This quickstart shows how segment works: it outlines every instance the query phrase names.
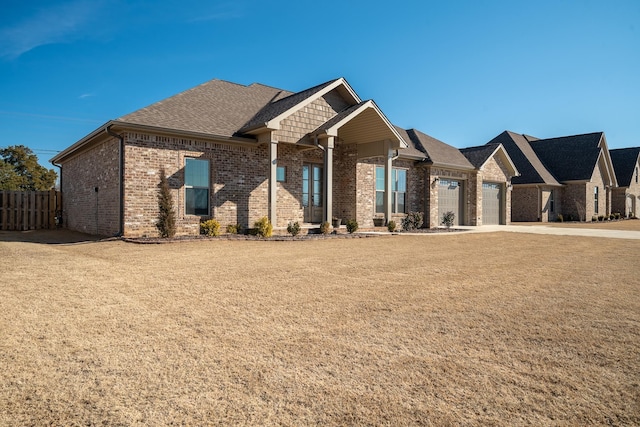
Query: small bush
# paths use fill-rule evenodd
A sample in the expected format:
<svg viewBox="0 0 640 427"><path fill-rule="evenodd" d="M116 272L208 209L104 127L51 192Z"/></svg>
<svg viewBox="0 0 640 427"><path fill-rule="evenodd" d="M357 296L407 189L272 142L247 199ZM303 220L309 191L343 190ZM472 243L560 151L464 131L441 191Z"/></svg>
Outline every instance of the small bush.
<svg viewBox="0 0 640 427"><path fill-rule="evenodd" d="M160 172L160 178L158 198L159 211L158 220L156 225L162 238L170 238L174 236L176 232L176 220L173 201L167 177L163 168Z"/></svg>
<svg viewBox="0 0 640 427"><path fill-rule="evenodd" d="M273 232L273 227L266 215L259 220L254 223L254 226L256 230L256 235L267 238L271 237Z"/></svg>
<svg viewBox="0 0 640 427"><path fill-rule="evenodd" d="M603 221L604 219L604 215L598 215L597 219L599 220L597 221Z"/></svg>
<svg viewBox="0 0 640 427"><path fill-rule="evenodd" d="M449 228L454 224L455 218L455 213L451 211L447 211L447 212L443 214L442 220L442 224L443 224L447 227L445 228Z"/></svg>
<svg viewBox="0 0 640 427"><path fill-rule="evenodd" d="M598 221L598 217L595 215L593 215L592 218L592 222L596 222Z"/></svg>
<svg viewBox="0 0 640 427"><path fill-rule="evenodd" d="M615 214L614 212L614 217L617 221L618 220L621 218L621 214L620 212L616 212Z"/></svg>
<svg viewBox="0 0 640 427"><path fill-rule="evenodd" d="M567 214L566 217L566 221L572 221L574 220L572 215L571 214Z"/></svg>
<svg viewBox="0 0 640 427"><path fill-rule="evenodd" d="M299 222L297 221L295 222L289 222L287 228L287 232L291 234L294 238L296 236L300 233L301 228Z"/></svg>
<svg viewBox="0 0 640 427"><path fill-rule="evenodd" d="M394 220L390 220L387 225L387 228L389 232L394 232L396 229L397 225L395 221Z"/></svg>
<svg viewBox="0 0 640 427"><path fill-rule="evenodd" d="M202 222L200 225L201 234L216 237L220 235L220 222L215 219L209 219L209 220Z"/></svg>
<svg viewBox="0 0 640 427"><path fill-rule="evenodd" d="M346 226L348 233L353 233L358 230L358 224L356 220L355 219L351 219L347 221Z"/></svg>
<svg viewBox="0 0 640 427"><path fill-rule="evenodd" d="M238 234L241 232L242 228L240 224L228 224L226 228L226 232L229 234Z"/></svg>
<svg viewBox="0 0 640 427"><path fill-rule="evenodd" d="M615 216L612 212L609 216L609 220L614 220Z"/></svg>
<svg viewBox="0 0 640 427"><path fill-rule="evenodd" d="M329 234L331 231L331 225L327 220L320 225L320 232L325 235Z"/></svg>
<svg viewBox="0 0 640 427"><path fill-rule="evenodd" d="M422 227L423 223L423 214L420 212L410 212L403 218L402 222L402 226L403 230L407 231L411 231Z"/></svg>
<svg viewBox="0 0 640 427"><path fill-rule="evenodd" d="M557 222L564 222L564 218L562 214L557 214Z"/></svg>

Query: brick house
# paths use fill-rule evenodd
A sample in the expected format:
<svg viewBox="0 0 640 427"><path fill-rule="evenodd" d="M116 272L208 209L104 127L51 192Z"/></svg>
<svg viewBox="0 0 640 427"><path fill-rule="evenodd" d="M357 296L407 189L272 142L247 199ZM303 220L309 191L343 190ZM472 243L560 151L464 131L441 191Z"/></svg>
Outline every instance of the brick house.
<svg viewBox="0 0 640 427"><path fill-rule="evenodd" d="M544 222L555 221L560 213L566 219L574 219L591 220L593 216L608 215L612 212L612 190L618 185L604 133L600 132L555 138L542 139L505 131L490 141L487 145L499 143L503 145L521 175L512 179L511 217L513 221L539 221Z"/></svg>
<svg viewBox="0 0 640 427"><path fill-rule="evenodd" d="M638 216L638 205L640 197L640 184L639 180L640 158L640 146L633 148L627 148L610 150L610 153L617 180L618 186L612 190L612 211L621 213L625 217L634 216Z"/></svg>
<svg viewBox="0 0 640 427"><path fill-rule="evenodd" d="M245 229L266 215L278 230L293 221L314 225L333 218L356 219L361 227L371 227L375 218L400 220L409 211L429 212L428 226L438 226L438 208L434 203L432 180L440 176L472 183L465 188L475 188L475 168L454 148L414 130L405 131L393 125L372 100L361 100L345 79L340 78L296 93L258 84L246 86L219 80L211 81L106 123L54 157L51 162L61 167L61 188L64 195L63 220L68 228L92 234L134 236L157 235L156 222L158 214L157 194L161 171L167 175L176 208L178 234L198 234L201 219L215 217L222 225L239 224ZM475 224L475 212L469 207L461 217L464 223ZM510 180L511 169L506 167L503 182ZM464 204L472 205L476 199L464 199Z"/></svg>

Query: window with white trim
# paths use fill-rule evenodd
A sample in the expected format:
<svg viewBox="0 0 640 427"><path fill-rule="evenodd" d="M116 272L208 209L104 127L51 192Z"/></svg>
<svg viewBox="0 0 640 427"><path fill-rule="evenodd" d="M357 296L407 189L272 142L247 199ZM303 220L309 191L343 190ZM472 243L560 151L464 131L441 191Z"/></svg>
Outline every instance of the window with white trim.
<svg viewBox="0 0 640 427"><path fill-rule="evenodd" d="M392 195L392 213L406 213L407 169L392 168L392 175L391 187ZM376 213L385 213L384 201L385 189L385 176L384 178L385 168L382 166L376 166Z"/></svg>
<svg viewBox="0 0 640 427"><path fill-rule="evenodd" d="M598 186L595 186L594 189L594 213L597 214L598 214L598 207L599 191Z"/></svg>
<svg viewBox="0 0 640 427"><path fill-rule="evenodd" d="M189 215L196 215L205 216L209 215L209 161L204 159L186 158L185 161L185 213Z"/></svg>

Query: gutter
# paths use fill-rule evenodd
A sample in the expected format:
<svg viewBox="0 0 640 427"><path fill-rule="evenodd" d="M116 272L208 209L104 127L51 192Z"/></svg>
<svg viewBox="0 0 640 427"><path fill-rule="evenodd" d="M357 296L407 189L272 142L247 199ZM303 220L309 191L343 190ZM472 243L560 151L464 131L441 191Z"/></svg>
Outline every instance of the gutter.
<svg viewBox="0 0 640 427"><path fill-rule="evenodd" d="M112 124L109 124L104 127L104 131L109 135L118 138L119 142L119 171L118 169L119 187L119 231L118 236L122 236L124 233L124 180L123 176L124 170L124 137L110 130Z"/></svg>

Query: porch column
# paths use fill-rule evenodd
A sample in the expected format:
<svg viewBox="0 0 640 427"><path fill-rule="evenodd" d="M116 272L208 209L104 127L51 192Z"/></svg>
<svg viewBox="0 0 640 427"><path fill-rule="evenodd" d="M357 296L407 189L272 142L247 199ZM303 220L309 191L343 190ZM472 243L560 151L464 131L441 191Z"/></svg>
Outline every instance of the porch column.
<svg viewBox="0 0 640 427"><path fill-rule="evenodd" d="M384 164L385 182L384 203L385 209L385 223L387 223L391 220L392 210L392 170L393 150L391 150L389 142L385 141L384 144L384 152L386 153L385 166Z"/></svg>
<svg viewBox="0 0 640 427"><path fill-rule="evenodd" d="M333 176L333 159L334 137L329 136L324 147L325 147L324 154L324 198L323 222L327 221L331 222L333 209L332 208L333 188L332 190Z"/></svg>
<svg viewBox="0 0 640 427"><path fill-rule="evenodd" d="M278 140L271 140L269 144L269 220L274 227L277 226L277 150Z"/></svg>

